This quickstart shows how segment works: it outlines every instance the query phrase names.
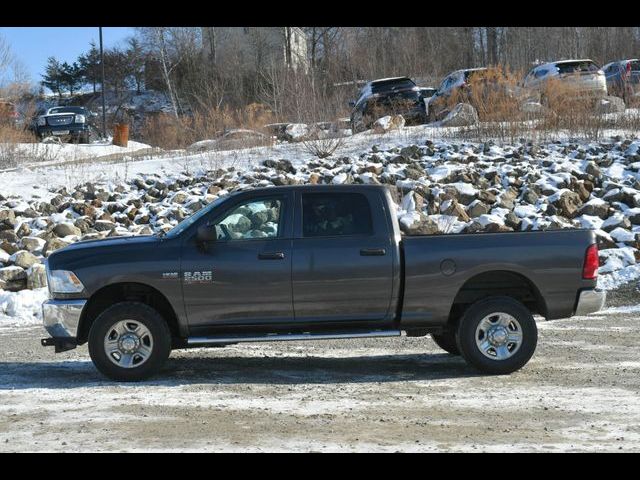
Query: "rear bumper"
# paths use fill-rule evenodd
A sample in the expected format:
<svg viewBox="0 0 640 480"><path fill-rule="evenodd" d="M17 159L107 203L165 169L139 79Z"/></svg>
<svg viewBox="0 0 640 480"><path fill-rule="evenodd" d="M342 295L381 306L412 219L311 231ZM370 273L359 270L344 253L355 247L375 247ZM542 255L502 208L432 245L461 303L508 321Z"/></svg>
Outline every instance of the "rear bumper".
<svg viewBox="0 0 640 480"><path fill-rule="evenodd" d="M606 292L601 290L593 289L586 290L582 290L579 294L576 308L575 315L584 315L599 311L604 307L606 299Z"/></svg>
<svg viewBox="0 0 640 480"><path fill-rule="evenodd" d="M46 331L54 338L67 339L76 339L78 331L78 326L82 312L87 300L55 300L51 299L42 304L43 321Z"/></svg>

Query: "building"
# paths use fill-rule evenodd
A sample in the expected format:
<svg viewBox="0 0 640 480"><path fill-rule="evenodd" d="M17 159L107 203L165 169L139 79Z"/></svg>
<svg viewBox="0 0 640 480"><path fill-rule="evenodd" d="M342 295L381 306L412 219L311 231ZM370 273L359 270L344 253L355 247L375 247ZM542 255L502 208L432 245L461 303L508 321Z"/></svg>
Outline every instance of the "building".
<svg viewBox="0 0 640 480"><path fill-rule="evenodd" d="M272 66L289 66L296 70L301 69L306 72L309 67L309 60L306 33L299 27L202 27L202 35L203 51L209 60L218 64L233 65L242 70L257 71Z"/></svg>

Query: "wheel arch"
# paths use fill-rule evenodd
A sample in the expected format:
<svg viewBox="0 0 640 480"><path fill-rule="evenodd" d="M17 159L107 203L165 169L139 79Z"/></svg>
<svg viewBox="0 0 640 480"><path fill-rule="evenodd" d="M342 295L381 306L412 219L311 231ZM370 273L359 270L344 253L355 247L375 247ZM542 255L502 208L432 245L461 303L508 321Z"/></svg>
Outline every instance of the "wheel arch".
<svg viewBox="0 0 640 480"><path fill-rule="evenodd" d="M506 269L496 269L475 274L465 281L456 294L449 313L448 324L455 324L469 306L482 299L497 296L506 296L522 302L532 313L536 313L546 317L548 312L545 300L536 284L527 276L519 272Z"/></svg>
<svg viewBox="0 0 640 480"><path fill-rule="evenodd" d="M178 320L175 310L165 295L155 288L144 283L128 282L120 282L107 285L95 292L86 303L80 318L77 337L78 344L82 344L87 342L91 325L100 314L109 307L117 303L128 301L138 301L156 309L165 320L174 339L178 339L182 337Z"/></svg>

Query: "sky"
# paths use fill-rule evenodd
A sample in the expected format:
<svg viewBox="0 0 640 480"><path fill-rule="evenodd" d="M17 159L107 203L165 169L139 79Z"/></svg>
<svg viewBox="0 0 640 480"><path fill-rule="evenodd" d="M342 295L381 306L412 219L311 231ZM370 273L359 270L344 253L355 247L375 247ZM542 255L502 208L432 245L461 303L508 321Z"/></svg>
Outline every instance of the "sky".
<svg viewBox="0 0 640 480"><path fill-rule="evenodd" d="M62 62L66 61L70 63L77 60L77 56L89 50L91 40L95 40L97 46L99 42L99 32L98 27L0 27L0 34L9 44L13 53L25 66L31 77L31 82L38 83L41 79L41 75L44 71L48 57L53 56ZM104 48L112 47L124 42L126 38L132 36L135 32L134 27L103 27L103 40Z"/></svg>

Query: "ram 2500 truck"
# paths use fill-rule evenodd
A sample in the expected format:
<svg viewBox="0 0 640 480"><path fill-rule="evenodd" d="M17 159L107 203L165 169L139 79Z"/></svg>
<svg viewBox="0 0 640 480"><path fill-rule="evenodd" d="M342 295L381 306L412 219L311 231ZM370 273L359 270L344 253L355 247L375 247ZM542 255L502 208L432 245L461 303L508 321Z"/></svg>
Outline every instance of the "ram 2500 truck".
<svg viewBox="0 0 640 480"><path fill-rule="evenodd" d="M439 346L487 374L506 374L523 367L533 355L538 340L534 313L551 320L589 313L603 308L605 293L596 289L598 254L593 231L571 230L420 236L402 236L391 191L383 186L337 186L307 185L246 190L220 197L164 234L82 241L56 251L47 258L47 270L50 299L43 304L44 324L51 337L42 340L43 345L55 345L57 353L87 342L91 358L100 372L113 379L128 381L144 379L158 371L174 348L222 346L245 342L366 337L423 336L430 334Z"/></svg>

